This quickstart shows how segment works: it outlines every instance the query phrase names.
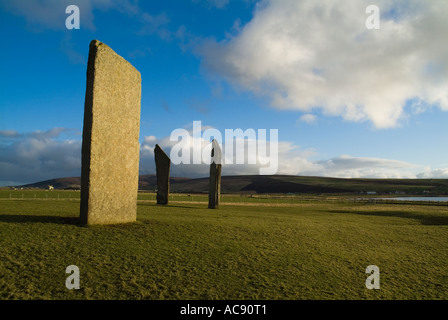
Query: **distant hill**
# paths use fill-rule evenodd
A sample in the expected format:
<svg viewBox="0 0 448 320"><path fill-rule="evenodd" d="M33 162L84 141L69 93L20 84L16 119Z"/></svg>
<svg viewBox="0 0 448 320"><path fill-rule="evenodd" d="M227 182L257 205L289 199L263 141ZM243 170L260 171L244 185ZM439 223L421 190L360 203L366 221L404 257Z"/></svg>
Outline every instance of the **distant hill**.
<svg viewBox="0 0 448 320"><path fill-rule="evenodd" d="M448 179L351 179L320 177L277 175L270 176L250 175L245 175L241 176L223 176L221 185L222 193L310 193L318 194L323 193L361 193L359 192L394 193L444 195L448 194ZM208 178L198 178L194 179L188 178L172 177L170 180L170 191L176 193L204 193L208 192ZM58 178L20 186L24 188L48 188L48 185L52 185L56 189L79 189L80 185L80 177L70 177L68 178ZM155 175L141 175L139 179L139 190L155 191L157 183Z"/></svg>
<svg viewBox="0 0 448 320"><path fill-rule="evenodd" d="M60 178L52 179L34 183L22 185L23 186L17 186L17 188L23 187L24 188L32 188L47 189L49 185L51 185L56 189L80 189L81 179L80 177L67 177L65 178Z"/></svg>

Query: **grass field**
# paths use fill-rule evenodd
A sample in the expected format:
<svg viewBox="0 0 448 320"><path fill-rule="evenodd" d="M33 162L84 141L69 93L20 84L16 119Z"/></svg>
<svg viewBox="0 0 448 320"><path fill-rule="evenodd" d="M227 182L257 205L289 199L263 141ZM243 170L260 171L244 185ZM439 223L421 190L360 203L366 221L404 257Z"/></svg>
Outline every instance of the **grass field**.
<svg viewBox="0 0 448 320"><path fill-rule="evenodd" d="M9 191L3 191L0 205L0 299L280 299L284 300L319 299L448 299L448 210L446 206L438 206L306 201L277 202L254 198L249 205L233 205L224 203L218 210L207 209L207 204L181 198L167 206L157 206L150 198L139 201L137 222L125 225L82 227L78 225L79 201L75 191L68 197L36 199L30 194L9 198ZM380 290L368 290L364 284L368 275L364 271L371 264L380 268ZM77 265L80 271L80 290L68 290L64 284L69 275L64 272L68 265Z"/></svg>

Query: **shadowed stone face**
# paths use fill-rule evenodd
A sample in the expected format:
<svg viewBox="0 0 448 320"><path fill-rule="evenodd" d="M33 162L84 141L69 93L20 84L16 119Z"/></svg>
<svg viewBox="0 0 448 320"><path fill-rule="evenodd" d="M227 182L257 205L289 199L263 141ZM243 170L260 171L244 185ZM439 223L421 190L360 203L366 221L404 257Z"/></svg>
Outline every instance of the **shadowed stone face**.
<svg viewBox="0 0 448 320"><path fill-rule="evenodd" d="M139 138L141 91L141 77L139 72L128 62L103 43L93 39L90 45L89 57L87 71L87 81L85 103L82 154L81 208L80 213L81 222L88 225L132 222L136 221L139 162Z"/></svg>
<svg viewBox="0 0 448 320"><path fill-rule="evenodd" d="M160 147L157 143L154 150L156 166L157 182L157 204L164 204L162 205L168 204L169 189L170 167L170 163L171 163L170 159L166 154Z"/></svg>
<svg viewBox="0 0 448 320"><path fill-rule="evenodd" d="M220 195L221 185L221 149L217 141L213 139L212 144L212 151L211 155L212 159L212 162L210 166L209 191L209 203L208 208L215 209L219 208Z"/></svg>

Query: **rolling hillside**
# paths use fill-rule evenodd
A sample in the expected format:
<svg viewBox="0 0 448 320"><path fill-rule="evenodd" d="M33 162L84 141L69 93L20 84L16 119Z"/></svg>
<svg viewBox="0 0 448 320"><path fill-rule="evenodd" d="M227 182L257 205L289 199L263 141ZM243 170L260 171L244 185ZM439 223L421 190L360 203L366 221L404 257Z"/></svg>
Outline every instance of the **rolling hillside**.
<svg viewBox="0 0 448 320"><path fill-rule="evenodd" d="M245 176L222 176L222 193L311 193L315 194L326 193L358 193L362 192L419 194L444 195L448 194L448 179L350 179L319 177L276 175L270 176L249 175ZM204 193L208 192L208 178L200 178L194 179L186 178L172 177L170 180L171 188L171 192L180 193ZM24 188L47 188L50 184L56 189L72 189L79 188L80 184L80 177L68 177L48 180L20 186ZM139 181L139 190L155 191L156 187L156 175L141 175Z"/></svg>

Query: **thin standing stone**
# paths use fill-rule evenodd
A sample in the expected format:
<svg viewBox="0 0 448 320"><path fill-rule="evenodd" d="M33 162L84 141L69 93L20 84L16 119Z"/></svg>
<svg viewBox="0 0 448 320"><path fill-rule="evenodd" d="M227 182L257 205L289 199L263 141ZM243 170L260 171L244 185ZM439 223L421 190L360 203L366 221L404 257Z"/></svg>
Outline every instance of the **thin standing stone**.
<svg viewBox="0 0 448 320"><path fill-rule="evenodd" d="M217 141L213 139L212 144L212 150L211 155L212 159L210 167L209 190L209 203L208 208L215 209L219 208L220 197L221 185L221 170L222 166L221 161L221 149Z"/></svg>
<svg viewBox="0 0 448 320"><path fill-rule="evenodd" d="M170 174L170 166L171 162L170 159L157 143L154 150L156 167L157 181L157 204L161 204L164 205L168 204L169 192L170 183L169 185Z"/></svg>

